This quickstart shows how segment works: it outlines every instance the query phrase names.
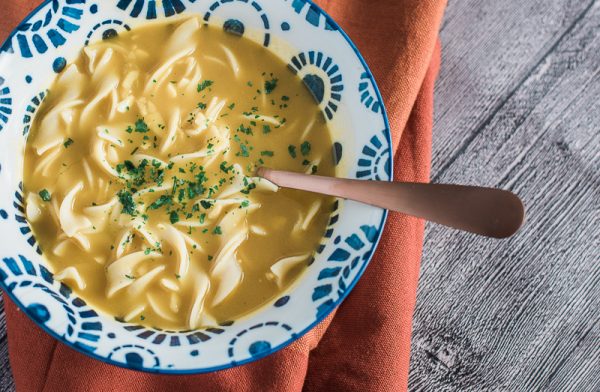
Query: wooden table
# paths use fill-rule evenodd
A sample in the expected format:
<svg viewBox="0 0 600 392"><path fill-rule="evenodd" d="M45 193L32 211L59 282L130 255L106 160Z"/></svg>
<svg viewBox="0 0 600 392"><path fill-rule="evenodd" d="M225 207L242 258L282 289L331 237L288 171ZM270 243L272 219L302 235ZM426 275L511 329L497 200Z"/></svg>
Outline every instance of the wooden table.
<svg viewBox="0 0 600 392"><path fill-rule="evenodd" d="M527 208L528 221L523 231L509 241L488 240L430 225L427 230L414 325L410 388L415 391L458 390L518 390L600 391L600 9L600 1L568 0L451 0L442 28L443 51L442 72L436 88L436 113L434 129L433 180L502 187L522 195Z"/></svg>
<svg viewBox="0 0 600 392"><path fill-rule="evenodd" d="M587 0L450 0L442 30L443 52L442 71L436 89L436 113L434 129L433 181L499 186L520 193L527 205L528 221L521 233L509 241L489 240L431 225L427 229L414 328L410 388L416 391L517 390L600 391L600 37L600 2ZM9 373L4 318L0 312L0 392L14 389Z"/></svg>

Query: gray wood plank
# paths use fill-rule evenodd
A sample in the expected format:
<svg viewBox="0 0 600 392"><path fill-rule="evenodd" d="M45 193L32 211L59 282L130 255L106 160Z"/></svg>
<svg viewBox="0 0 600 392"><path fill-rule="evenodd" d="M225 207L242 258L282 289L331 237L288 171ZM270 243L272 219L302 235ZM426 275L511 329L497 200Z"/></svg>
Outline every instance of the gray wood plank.
<svg viewBox="0 0 600 392"><path fill-rule="evenodd" d="M448 90L460 87L453 70L444 68L436 92L438 109L434 131L434 177L441 182L475 183L512 189L522 195L528 208L528 223L519 235L508 241L500 242L455 232L432 225L428 226L414 327L410 383L411 390L568 390L591 391L600 389L599 299L600 285L600 126L597 98L600 93L598 21L600 17L600 4L589 3L558 31L531 56L522 51L515 60L515 47L491 45L499 52L491 58L484 56L494 39L485 38L484 26L503 26L493 34L504 35L516 46L539 37L525 36L514 42L506 26L529 25L533 13L548 11L528 0L529 13L518 15L516 1L481 4L485 7L496 7L496 12L483 14L471 34L482 33L482 38L466 38L471 51L480 54L462 58L463 69L496 74L474 91L458 93ZM441 34L449 57L460 56L465 44L454 43L461 34L454 31L452 15L471 12L464 3L450 3L449 18ZM564 15L556 15L554 22L546 13L545 24L555 27ZM505 93L496 90L502 84ZM515 61L520 62L515 73Z"/></svg>
<svg viewBox="0 0 600 392"><path fill-rule="evenodd" d="M15 387L13 381L10 368L8 356L8 349L6 337L6 324L4 315L3 300L3 295L0 295L0 392L7 392L14 391Z"/></svg>
<svg viewBox="0 0 600 392"><path fill-rule="evenodd" d="M442 57L442 74L437 84L435 128L437 132L444 130L452 130L451 139L436 144L433 159L433 179L437 180L491 120L500 108L514 93L516 88L528 78L532 69L550 53L554 51L556 43L575 26L580 19L588 12L594 0L528 0L492 1L463 0L450 2L442 29L443 52Z"/></svg>

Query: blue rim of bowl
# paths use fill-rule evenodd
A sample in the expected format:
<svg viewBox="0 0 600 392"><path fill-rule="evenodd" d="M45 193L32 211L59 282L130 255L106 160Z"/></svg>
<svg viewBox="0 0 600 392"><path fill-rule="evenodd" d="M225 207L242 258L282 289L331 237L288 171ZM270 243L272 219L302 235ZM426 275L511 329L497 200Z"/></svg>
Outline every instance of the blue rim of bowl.
<svg viewBox="0 0 600 392"><path fill-rule="evenodd" d="M366 268L370 263L380 242L388 215L388 210L384 210L380 224L377 238L372 247L371 255L362 265L355 278L348 286L344 293L319 317L307 327L283 343L257 356L240 361L235 361L224 365L207 368L175 370L140 367L134 369L121 362L114 361L110 359L82 349L64 339L54 331L36 321L26 312L27 317L48 334L61 343L85 355L102 362L119 367L131 370L157 374L182 375L203 374L238 367L262 359L279 351L298 340L329 316L347 297L361 278ZM371 81L378 99L382 106L382 113L386 129L385 134L388 144L392 148L392 143L390 127L387 111L378 86L372 73L366 61L354 43L347 34L330 15L312 0L304 0L309 4L317 8L325 17L329 23L337 29L350 46L365 69ZM10 34L0 47L4 48L13 38L17 31L18 26L30 20L43 8L54 0L45 0L41 4L29 13ZM24 309L23 305L1 281L0 286L4 292L20 309ZM389 154L390 176L390 181L394 181L394 162L393 149L390 148Z"/></svg>

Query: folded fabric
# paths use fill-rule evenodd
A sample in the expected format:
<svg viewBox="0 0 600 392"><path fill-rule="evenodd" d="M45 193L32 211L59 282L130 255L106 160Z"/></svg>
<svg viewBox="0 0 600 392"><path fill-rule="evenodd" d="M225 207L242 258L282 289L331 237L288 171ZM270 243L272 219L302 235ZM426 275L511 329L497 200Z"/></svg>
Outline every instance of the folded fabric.
<svg viewBox="0 0 600 392"><path fill-rule="evenodd" d="M228 370L201 375L187 376L156 375L127 370L102 363L76 352L47 335L4 297L8 331L10 362L18 391L164 391L169 390L236 391L398 391L407 389L412 317L415 302L424 226L421 220L391 213L377 252L357 286L336 312L294 344L259 361ZM319 4L339 23L355 42L369 64L380 87L389 114L395 158L394 176L397 181L428 182L429 175L434 82L438 71L440 55L438 32L446 0L318 0ZM39 4L40 0L13 0L2 5L3 16L0 20L0 40L4 40L21 19Z"/></svg>

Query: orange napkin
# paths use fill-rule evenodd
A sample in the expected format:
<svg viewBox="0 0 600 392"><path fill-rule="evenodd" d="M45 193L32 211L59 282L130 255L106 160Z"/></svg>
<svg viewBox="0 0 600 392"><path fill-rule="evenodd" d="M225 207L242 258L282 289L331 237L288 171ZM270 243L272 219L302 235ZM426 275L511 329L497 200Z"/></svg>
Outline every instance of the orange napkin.
<svg viewBox="0 0 600 392"><path fill-rule="evenodd" d="M169 390L236 391L398 391L407 389L412 316L415 303L424 225L420 220L391 213L379 248L361 280L336 313L292 345L259 361L229 370L194 376L176 376L154 375L126 370L99 362L72 350L48 336L37 327L5 296L10 360L18 391L163 391ZM434 82L439 68L440 54L438 32L446 0L317 0L319 4L343 27L360 49L370 66L380 87L389 114L395 154L395 180L427 182L429 177ZM0 27L0 42L29 11L39 4L39 0L13 0L4 2Z"/></svg>

